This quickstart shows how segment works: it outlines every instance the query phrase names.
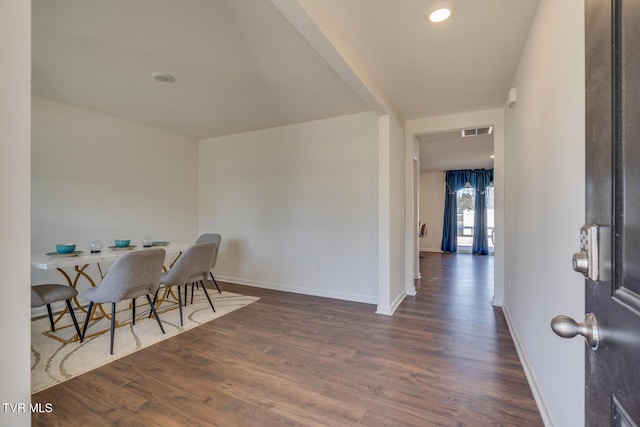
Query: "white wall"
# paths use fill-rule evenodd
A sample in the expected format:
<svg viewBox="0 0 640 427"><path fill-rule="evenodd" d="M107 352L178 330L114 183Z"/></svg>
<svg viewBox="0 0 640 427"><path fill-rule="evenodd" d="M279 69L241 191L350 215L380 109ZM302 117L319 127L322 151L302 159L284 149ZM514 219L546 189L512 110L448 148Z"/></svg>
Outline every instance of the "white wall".
<svg viewBox="0 0 640 427"><path fill-rule="evenodd" d="M519 65L513 86L517 88L518 99L515 108L506 110L505 178L506 188L506 230L505 235L507 284L504 307L534 386L534 392L548 425L561 427L582 426L584 422L584 343L582 339L567 340L556 337L550 329L549 322L556 314L566 314L580 320L584 318L584 282L578 274L572 271L572 254L578 250L578 234L585 217L584 145L584 17L583 2L578 0L566 1L542 0Z"/></svg>
<svg viewBox="0 0 640 427"><path fill-rule="evenodd" d="M404 129L394 114L379 117L378 154L379 220L378 263L379 279L379 298L376 312L380 314L392 315L407 294L414 295L415 291L413 275L413 254L407 250L407 245L412 251L415 234L407 232L406 215L413 224L413 211L406 211L407 207L405 201L405 183L406 175L405 162ZM405 258L405 253L411 254Z"/></svg>
<svg viewBox="0 0 640 427"><path fill-rule="evenodd" d="M32 114L32 252L43 253L55 250L55 243L76 243L79 250L86 250L90 240L99 239L108 247L117 238L131 238L133 244L140 245L143 238L149 236L157 240L178 241L194 241L197 236L197 207L198 203L197 182L197 141L193 139L88 110L64 104L40 97L33 97ZM58 273L33 269L33 282L40 283L53 280L59 282L63 279Z"/></svg>
<svg viewBox="0 0 640 427"><path fill-rule="evenodd" d="M428 223L428 232L426 238L420 238L420 251L441 252L442 232L443 226L445 195L445 172L422 172L420 176L419 203L419 221Z"/></svg>
<svg viewBox="0 0 640 427"><path fill-rule="evenodd" d="M30 221L29 191L30 181L30 64L30 29L31 11L30 2L21 0L0 1L0 54L3 64L0 82L0 172L0 205L2 209L0 216L0 299L2 306L0 310L2 357L0 372L0 402L5 403L30 405L30 324L29 307ZM3 409L0 413L0 425L30 426L30 416L29 412L13 413Z"/></svg>
<svg viewBox="0 0 640 427"><path fill-rule="evenodd" d="M223 239L216 268L216 277L233 282L288 291L370 303L376 303L378 298L377 255L377 117L372 112L341 117L203 140L199 144L200 205L199 214L200 232L222 233Z"/></svg>
<svg viewBox="0 0 640 427"><path fill-rule="evenodd" d="M406 194L405 175L411 167L404 164L404 127L393 107L370 73L356 50L352 49L349 37L350 28L341 25L341 21L337 20L330 8L326 8L323 2L302 0L271 0L274 4L337 73L361 98L370 109L378 115L378 159L378 198L379 202L378 215L378 275L379 285L377 313L391 315L407 294L415 294L413 256L415 242L415 234L412 228L414 213L406 211L405 198L414 196Z"/></svg>
<svg viewBox="0 0 640 427"><path fill-rule="evenodd" d="M391 279L389 286L391 306L388 314L392 314L397 308L407 294L415 295L414 277L411 269L413 257L411 252L407 251L407 244L411 244L415 237L415 233L407 234L406 229L406 216L412 212L407 213L405 173L412 175L412 168L406 168L405 162L404 125L395 114L391 114L390 132L391 148L390 178L391 194L390 202L391 220ZM405 257L405 253L410 254ZM379 312L381 307L378 307Z"/></svg>

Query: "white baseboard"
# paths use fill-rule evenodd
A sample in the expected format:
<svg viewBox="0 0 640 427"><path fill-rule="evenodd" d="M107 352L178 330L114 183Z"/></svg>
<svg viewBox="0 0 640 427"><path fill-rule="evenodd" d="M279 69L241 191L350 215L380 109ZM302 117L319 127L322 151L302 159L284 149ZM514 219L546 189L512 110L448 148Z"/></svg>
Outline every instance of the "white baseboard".
<svg viewBox="0 0 640 427"><path fill-rule="evenodd" d="M378 305L377 307L376 314L380 314L385 315L392 316L395 311L399 306L407 295L406 293L402 293L388 306Z"/></svg>
<svg viewBox="0 0 640 427"><path fill-rule="evenodd" d="M406 294L406 296L415 296L417 293L417 291L414 285L413 284L405 290Z"/></svg>
<svg viewBox="0 0 640 427"><path fill-rule="evenodd" d="M502 310L506 320L508 328L524 371L542 419L545 427L554 427L548 412L547 407L536 383L526 356L522 348L518 335L513 326L507 306L503 304Z"/></svg>
<svg viewBox="0 0 640 427"><path fill-rule="evenodd" d="M442 250L439 248L422 248L422 247L418 249L420 250L418 251L423 252L431 252L442 253Z"/></svg>
<svg viewBox="0 0 640 427"><path fill-rule="evenodd" d="M236 284L288 292L314 296L371 304L377 304L378 300L377 297L356 294L346 293L310 288L279 284L261 281L256 281L226 276L216 275L216 280Z"/></svg>

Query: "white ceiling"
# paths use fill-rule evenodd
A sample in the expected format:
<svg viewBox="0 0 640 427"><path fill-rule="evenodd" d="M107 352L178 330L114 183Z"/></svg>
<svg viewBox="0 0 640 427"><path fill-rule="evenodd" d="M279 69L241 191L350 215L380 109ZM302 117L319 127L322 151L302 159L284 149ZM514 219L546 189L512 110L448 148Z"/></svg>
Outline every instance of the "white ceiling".
<svg viewBox="0 0 640 427"><path fill-rule="evenodd" d="M411 119L503 107L532 21L537 9L538 0L449 0L456 8L450 20L438 24L426 23L425 13L434 4L443 3L443 0L299 0L328 34L338 34L336 42L367 71L402 118Z"/></svg>
<svg viewBox="0 0 640 427"><path fill-rule="evenodd" d="M368 110L366 105L290 24L268 0L33 0L33 92L38 95L200 139L336 116ZM176 78L173 84L161 84L149 76L154 71L168 72Z"/></svg>
<svg viewBox="0 0 640 427"><path fill-rule="evenodd" d="M372 110L376 102L399 115L402 120L503 107L538 0L453 0L457 10L448 22L428 25L423 16L435 0L33 0L33 93L38 95L200 139ZM156 70L172 74L177 81L170 84L157 83L149 75Z"/></svg>

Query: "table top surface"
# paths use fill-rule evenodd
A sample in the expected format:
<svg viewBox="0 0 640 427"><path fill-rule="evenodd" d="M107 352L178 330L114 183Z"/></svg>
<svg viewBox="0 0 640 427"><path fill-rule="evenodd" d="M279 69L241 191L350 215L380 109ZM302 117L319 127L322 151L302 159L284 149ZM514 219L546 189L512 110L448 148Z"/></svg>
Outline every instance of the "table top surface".
<svg viewBox="0 0 640 427"><path fill-rule="evenodd" d="M113 261L121 255L131 251L148 250L156 248L160 248L164 249L168 255L179 253L195 243L171 243L161 246L153 246L149 248L138 246L132 249L117 249L103 248L100 253L90 253L89 250L75 256L61 255L31 254L31 267L44 270L51 270L59 268L65 268Z"/></svg>

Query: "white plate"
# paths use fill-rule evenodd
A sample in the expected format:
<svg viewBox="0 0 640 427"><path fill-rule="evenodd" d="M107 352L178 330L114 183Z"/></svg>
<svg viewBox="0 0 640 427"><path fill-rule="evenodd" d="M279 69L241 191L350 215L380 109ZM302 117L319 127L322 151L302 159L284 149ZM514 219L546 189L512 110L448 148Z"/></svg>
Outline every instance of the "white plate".
<svg viewBox="0 0 640 427"><path fill-rule="evenodd" d="M109 249L116 250L130 250L135 248L137 246L135 245L130 245L125 247L109 246Z"/></svg>
<svg viewBox="0 0 640 427"><path fill-rule="evenodd" d="M48 256L67 257L73 257L83 253L83 251L75 251L73 252L69 253L65 253L51 252L45 254Z"/></svg>

